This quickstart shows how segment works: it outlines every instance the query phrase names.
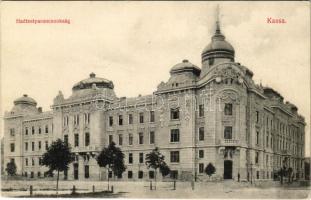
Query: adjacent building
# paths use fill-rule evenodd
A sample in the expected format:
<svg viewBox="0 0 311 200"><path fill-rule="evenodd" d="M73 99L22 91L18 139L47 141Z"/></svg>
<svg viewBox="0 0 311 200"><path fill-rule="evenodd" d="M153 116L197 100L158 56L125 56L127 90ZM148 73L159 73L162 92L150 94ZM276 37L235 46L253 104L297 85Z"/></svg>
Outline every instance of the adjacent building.
<svg viewBox="0 0 311 200"><path fill-rule="evenodd" d="M235 50L222 33L217 21L216 30L210 42L203 50L201 68L185 59L171 68L169 80L160 83L155 91L150 95L131 98L115 96L113 81L98 77L93 73L86 79L80 81L73 86L71 97L65 98L61 91L54 99L51 111L43 112L35 100L26 95L15 100L12 110L5 113L4 158L5 164L12 160L17 164L17 173L32 178L44 177L47 168L40 166L41 157L53 140L60 138L71 145L75 158L68 171L63 174L65 179L87 180L102 180L114 175L97 166L96 157L101 149L113 141L124 151L127 169L119 180L147 180L154 177L154 172L145 166L145 155L157 146L167 161L172 173L167 178L175 178L179 180L206 180L204 169L210 162L217 168L213 179L235 179L239 176L241 180L259 179L272 180L275 172L283 166L292 167L294 171L294 177L298 179L304 176L304 172L305 124L304 118L298 114L298 108L293 104L284 100L283 96L272 88L255 84L252 78L254 73L246 67L235 61Z"/></svg>

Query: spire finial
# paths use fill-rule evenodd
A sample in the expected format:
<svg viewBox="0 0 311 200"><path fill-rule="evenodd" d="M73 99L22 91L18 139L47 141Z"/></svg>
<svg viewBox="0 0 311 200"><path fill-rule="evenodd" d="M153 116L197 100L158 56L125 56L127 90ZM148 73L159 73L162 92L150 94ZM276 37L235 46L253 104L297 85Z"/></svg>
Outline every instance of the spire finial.
<svg viewBox="0 0 311 200"><path fill-rule="evenodd" d="M219 17L220 13L219 4L217 4L216 11L216 34L220 34L221 33L220 28L220 22Z"/></svg>

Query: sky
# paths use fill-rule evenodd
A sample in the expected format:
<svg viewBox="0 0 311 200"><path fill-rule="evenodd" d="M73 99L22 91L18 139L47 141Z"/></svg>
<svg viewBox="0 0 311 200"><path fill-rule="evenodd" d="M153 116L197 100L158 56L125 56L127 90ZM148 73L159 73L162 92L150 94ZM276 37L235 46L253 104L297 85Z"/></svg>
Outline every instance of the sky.
<svg viewBox="0 0 311 200"><path fill-rule="evenodd" d="M44 111L49 110L55 97L60 89L66 97L70 97L72 86L77 82L88 77L92 71L98 76L114 81L116 95L131 97L150 94L155 91L159 82L168 80L170 68L185 58L201 68L201 52L210 41L215 28L216 6L220 5L220 13L221 29L227 40L234 46L236 54L235 60L253 71L255 82L263 85L272 87L283 95L285 99L297 105L299 113L305 117L307 123L306 132L306 155L310 155L310 17L309 2L161 2L76 2L1 2L1 115L12 108L14 99L26 94L35 99ZM16 19L69 19L71 24L24 24L16 23ZM268 17L286 20L285 24L270 24L266 22Z"/></svg>

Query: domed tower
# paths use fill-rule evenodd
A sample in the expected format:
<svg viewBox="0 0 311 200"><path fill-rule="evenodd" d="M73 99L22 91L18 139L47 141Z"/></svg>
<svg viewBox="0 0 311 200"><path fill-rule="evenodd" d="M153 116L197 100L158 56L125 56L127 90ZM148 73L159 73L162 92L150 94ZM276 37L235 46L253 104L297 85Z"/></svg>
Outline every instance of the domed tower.
<svg viewBox="0 0 311 200"><path fill-rule="evenodd" d="M27 96L29 95L25 94L22 97L18 98L14 101L14 106L11 111L11 114L23 114L38 113L38 109L36 108L37 104L37 102L32 98Z"/></svg>
<svg viewBox="0 0 311 200"><path fill-rule="evenodd" d="M215 33L212 37L212 39L210 43L205 47L201 55L202 57L202 68L201 77L205 75L212 66L222 62L233 62L235 53L233 46L228 42L225 40L225 36L221 33L219 22L217 18L216 25L216 29Z"/></svg>

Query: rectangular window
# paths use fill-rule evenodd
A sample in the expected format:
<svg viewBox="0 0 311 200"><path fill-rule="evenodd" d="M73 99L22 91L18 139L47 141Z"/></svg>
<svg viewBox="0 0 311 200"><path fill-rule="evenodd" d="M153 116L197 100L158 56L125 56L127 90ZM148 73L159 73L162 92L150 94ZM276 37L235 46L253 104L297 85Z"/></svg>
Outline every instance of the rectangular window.
<svg viewBox="0 0 311 200"><path fill-rule="evenodd" d="M199 130L199 140L202 141L204 140L204 127L200 127Z"/></svg>
<svg viewBox="0 0 311 200"><path fill-rule="evenodd" d="M204 104L200 104L202 105L199 105L199 117L203 117L204 115Z"/></svg>
<svg viewBox="0 0 311 200"><path fill-rule="evenodd" d="M110 127L113 126L113 116L109 116L109 125Z"/></svg>
<svg viewBox="0 0 311 200"><path fill-rule="evenodd" d="M138 171L138 178L141 179L143 178L143 171Z"/></svg>
<svg viewBox="0 0 311 200"><path fill-rule="evenodd" d="M257 151L255 154L255 163L258 164L259 162L259 153Z"/></svg>
<svg viewBox="0 0 311 200"><path fill-rule="evenodd" d="M26 127L25 130L25 135L28 135L28 127Z"/></svg>
<svg viewBox="0 0 311 200"><path fill-rule="evenodd" d="M226 126L224 130L224 139L232 139L232 127L230 126Z"/></svg>
<svg viewBox="0 0 311 200"><path fill-rule="evenodd" d="M173 179L178 179L178 171L176 170L171 170L170 173L170 178Z"/></svg>
<svg viewBox="0 0 311 200"><path fill-rule="evenodd" d="M36 150L35 149L35 142L32 142L32 151Z"/></svg>
<svg viewBox="0 0 311 200"><path fill-rule="evenodd" d="M204 158L204 150L199 150L199 158Z"/></svg>
<svg viewBox="0 0 311 200"><path fill-rule="evenodd" d="M230 115L231 117L232 113L232 104L230 103L226 103L225 106L224 111L225 115Z"/></svg>
<svg viewBox="0 0 311 200"><path fill-rule="evenodd" d="M90 134L91 133L87 132L85 134L85 146L89 146L90 144Z"/></svg>
<svg viewBox="0 0 311 200"><path fill-rule="evenodd" d="M179 151L171 151L170 154L170 162L174 163L178 163L180 160L179 155Z"/></svg>
<svg viewBox="0 0 311 200"><path fill-rule="evenodd" d="M84 116L84 122L85 124L89 124L90 122L90 113L85 113Z"/></svg>
<svg viewBox="0 0 311 200"><path fill-rule="evenodd" d="M28 158L25 158L25 166L28 166Z"/></svg>
<svg viewBox="0 0 311 200"><path fill-rule="evenodd" d="M180 140L180 136L179 129L171 129L171 137L170 142L179 142Z"/></svg>
<svg viewBox="0 0 311 200"><path fill-rule="evenodd" d="M144 161L144 156L143 158L144 154L143 153L139 153L139 163L143 163Z"/></svg>
<svg viewBox="0 0 311 200"><path fill-rule="evenodd" d="M129 124L133 124L133 114L129 114L128 117L128 122Z"/></svg>
<svg viewBox="0 0 311 200"><path fill-rule="evenodd" d="M133 145L133 134L129 134L129 145Z"/></svg>
<svg viewBox="0 0 311 200"><path fill-rule="evenodd" d="M150 144L154 144L155 142L155 132L154 131L150 131L149 138Z"/></svg>
<svg viewBox="0 0 311 200"><path fill-rule="evenodd" d="M74 134L74 147L78 147L79 145L79 134Z"/></svg>
<svg viewBox="0 0 311 200"><path fill-rule="evenodd" d="M144 113L139 113L139 123L144 123Z"/></svg>
<svg viewBox="0 0 311 200"><path fill-rule="evenodd" d="M203 163L199 163L199 173L204 173L204 164Z"/></svg>
<svg viewBox="0 0 311 200"><path fill-rule="evenodd" d="M15 136L15 130L16 129L12 128L10 130L10 136Z"/></svg>
<svg viewBox="0 0 311 200"><path fill-rule="evenodd" d="M266 156L266 166L268 166L269 160L269 156L267 154Z"/></svg>
<svg viewBox="0 0 311 200"><path fill-rule="evenodd" d="M155 175L154 171L149 171L149 179L154 179Z"/></svg>
<svg viewBox="0 0 311 200"><path fill-rule="evenodd" d="M41 172L37 172L37 177L41 177Z"/></svg>
<svg viewBox="0 0 311 200"><path fill-rule="evenodd" d="M139 133L139 144L143 144L144 142L144 137L143 133Z"/></svg>
<svg viewBox="0 0 311 200"><path fill-rule="evenodd" d="M69 139L67 134L65 135L64 136L64 143L68 145L68 143Z"/></svg>
<svg viewBox="0 0 311 200"><path fill-rule="evenodd" d="M132 171L128 171L128 179L132 179L133 177L133 172Z"/></svg>
<svg viewBox="0 0 311 200"><path fill-rule="evenodd" d="M179 118L179 108L175 108L177 109L171 109L171 120L178 120Z"/></svg>
<svg viewBox="0 0 311 200"><path fill-rule="evenodd" d="M49 131L48 125L46 125L45 128L45 133L48 133Z"/></svg>
<svg viewBox="0 0 311 200"><path fill-rule="evenodd" d="M35 161L33 157L32 159L32 166L36 165L35 164Z"/></svg>
<svg viewBox="0 0 311 200"><path fill-rule="evenodd" d="M35 133L35 129L33 125L32 127L32 135L36 134Z"/></svg>
<svg viewBox="0 0 311 200"><path fill-rule="evenodd" d="M123 116L121 115L119 115L119 125L123 125Z"/></svg>
<svg viewBox="0 0 311 200"><path fill-rule="evenodd" d="M85 174L85 178L89 178L89 166L87 165L86 164L84 168Z"/></svg>
<svg viewBox="0 0 311 200"><path fill-rule="evenodd" d="M259 145L259 131L256 131L256 144Z"/></svg>
<svg viewBox="0 0 311 200"><path fill-rule="evenodd" d="M133 164L133 155L134 154L130 153L129 154L128 160L129 164Z"/></svg>
<svg viewBox="0 0 311 200"><path fill-rule="evenodd" d="M38 144L38 149L41 150L41 141L39 141Z"/></svg>
<svg viewBox="0 0 311 200"><path fill-rule="evenodd" d="M258 124L259 120L259 111L256 111L256 121Z"/></svg>
<svg viewBox="0 0 311 200"><path fill-rule="evenodd" d="M109 143L110 145L113 141L113 135L109 135Z"/></svg>
<svg viewBox="0 0 311 200"><path fill-rule="evenodd" d="M25 142L25 151L28 151L28 142Z"/></svg>
<svg viewBox="0 0 311 200"><path fill-rule="evenodd" d="M155 112L154 111L150 111L150 122L155 122Z"/></svg>
<svg viewBox="0 0 311 200"><path fill-rule="evenodd" d="M48 150L48 141L45 141L45 150Z"/></svg>
<svg viewBox="0 0 311 200"><path fill-rule="evenodd" d="M121 134L119 134L119 145L123 145L123 135Z"/></svg>
<svg viewBox="0 0 311 200"><path fill-rule="evenodd" d="M41 127L38 128L38 133L41 134L42 132Z"/></svg>

